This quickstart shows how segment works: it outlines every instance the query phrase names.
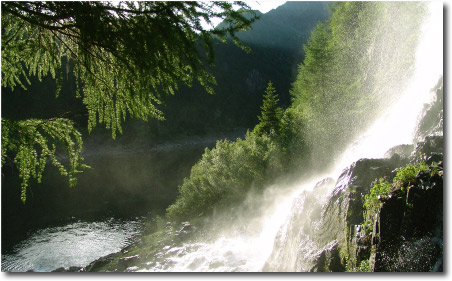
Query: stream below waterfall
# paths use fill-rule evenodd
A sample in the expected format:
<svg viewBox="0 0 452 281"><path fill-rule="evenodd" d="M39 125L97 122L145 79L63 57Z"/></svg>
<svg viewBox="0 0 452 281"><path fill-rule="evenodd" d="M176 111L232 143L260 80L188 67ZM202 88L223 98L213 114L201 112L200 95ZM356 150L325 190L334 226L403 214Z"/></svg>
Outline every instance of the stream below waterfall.
<svg viewBox="0 0 452 281"><path fill-rule="evenodd" d="M2 254L2 271L15 272L22 272L30 270L37 272L49 272L61 267L69 267L73 266L82 267L87 265L94 260L111 253L119 251L133 242L135 237L139 234L142 227L142 218L138 217L126 219L120 219L112 217L100 219L94 221L75 219L70 222L56 226L52 226L34 230L29 232L26 238L14 246L9 250Z"/></svg>

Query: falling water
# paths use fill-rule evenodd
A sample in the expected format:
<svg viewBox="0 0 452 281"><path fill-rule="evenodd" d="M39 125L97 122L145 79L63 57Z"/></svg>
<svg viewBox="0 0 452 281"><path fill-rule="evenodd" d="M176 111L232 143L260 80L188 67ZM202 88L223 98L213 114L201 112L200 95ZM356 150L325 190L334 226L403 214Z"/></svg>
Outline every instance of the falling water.
<svg viewBox="0 0 452 281"><path fill-rule="evenodd" d="M417 48L416 59L415 72L408 85L399 99L394 105L381 114L380 118L349 147L335 166L335 170L332 175L338 176L343 168L360 158L382 158L389 148L393 147L400 144L409 144L413 143L415 131L420 114L425 104L430 102L432 98L431 90L436 84L442 75L443 71L443 27L442 2L431 2L428 7L428 16L425 20L421 38ZM393 89L394 93L398 93L399 89Z"/></svg>
<svg viewBox="0 0 452 281"><path fill-rule="evenodd" d="M219 235L211 236L205 235L201 240L166 246L156 255L158 260L149 262L147 267L139 269L139 271L224 271L261 271L273 249L275 244L275 239L289 235L288 231L292 231L285 222L289 220L292 212L301 212L304 198L299 196L303 191L312 190L316 183L325 178L337 179L342 169L361 158L382 158L387 150L396 145L412 143L417 122L423 107L431 98L431 90L441 76L443 71L442 58L443 51L442 32L443 19L442 12L442 3L433 2L429 6L430 15L424 25L423 36L418 47L416 59L416 71L409 85L394 105L385 112L381 116L373 125L348 147L329 173L296 183L281 192L281 187L268 187L263 197L261 207L256 210L257 215L244 218L230 226ZM308 238L302 241L296 241L305 252L316 251ZM330 190L325 190L314 199L319 203L324 202ZM400 89L394 89L394 93L400 93Z"/></svg>

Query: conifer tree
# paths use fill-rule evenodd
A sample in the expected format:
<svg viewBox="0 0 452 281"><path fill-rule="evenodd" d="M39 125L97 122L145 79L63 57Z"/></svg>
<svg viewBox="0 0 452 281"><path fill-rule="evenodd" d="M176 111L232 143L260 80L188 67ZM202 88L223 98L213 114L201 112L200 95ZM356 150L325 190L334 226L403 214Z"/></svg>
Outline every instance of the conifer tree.
<svg viewBox="0 0 452 281"><path fill-rule="evenodd" d="M258 118L260 122L253 131L259 135L266 135L273 136L278 134L279 130L280 122L282 114L282 109L278 105L279 100L274 87L270 80L265 91L263 103L261 107L261 114Z"/></svg>

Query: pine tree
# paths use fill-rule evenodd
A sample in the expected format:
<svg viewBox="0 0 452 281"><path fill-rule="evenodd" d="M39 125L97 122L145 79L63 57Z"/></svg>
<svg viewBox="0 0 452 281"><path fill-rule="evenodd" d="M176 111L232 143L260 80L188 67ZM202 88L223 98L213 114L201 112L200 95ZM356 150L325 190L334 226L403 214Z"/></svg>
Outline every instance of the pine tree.
<svg viewBox="0 0 452 281"><path fill-rule="evenodd" d="M274 87L270 80L265 91L263 103L261 107L261 114L258 118L260 122L255 128L254 131L256 134L261 135L276 136L279 132L280 122L282 115L282 109L278 105L279 100Z"/></svg>

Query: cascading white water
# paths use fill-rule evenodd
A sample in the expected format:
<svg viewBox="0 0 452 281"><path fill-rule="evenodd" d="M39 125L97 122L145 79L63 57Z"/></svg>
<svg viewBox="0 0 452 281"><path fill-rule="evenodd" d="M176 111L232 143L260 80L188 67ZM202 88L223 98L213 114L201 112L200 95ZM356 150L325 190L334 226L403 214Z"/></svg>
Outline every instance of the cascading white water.
<svg viewBox="0 0 452 281"><path fill-rule="evenodd" d="M284 194L276 187L267 188L262 204L262 212L250 218L246 217L246 223L252 226L243 231L242 221L232 225L219 236L215 237L205 237L202 241L186 243L179 246L165 246L159 254L163 258L158 262L150 262L148 267L144 268L138 271L174 271L179 272L198 271L261 271L264 265L273 249L277 233L280 237L287 235L288 227L284 223L290 215L292 204L300 204L293 200L302 192L313 189L315 183L327 176L337 179L342 169L361 158L382 158L387 150L396 145L412 143L418 117L424 105L431 97L431 90L441 76L443 69L442 28L443 24L442 3L433 2L428 5L430 14L424 25L423 37L417 51L416 62L416 71L409 85L400 96L399 101L386 111L361 137L351 144L327 175L319 175L309 180L294 184L290 187L284 189ZM302 248L309 252L310 240L299 242L304 244ZM329 192L325 192L316 199L322 202ZM401 89L394 89L395 93L399 94Z"/></svg>
<svg viewBox="0 0 452 281"><path fill-rule="evenodd" d="M380 118L347 149L335 166L335 171L332 173L337 177L343 168L360 158L382 158L389 148L393 147L400 144L412 144L418 119L418 118L425 104L430 102L432 98L430 91L436 84L443 73L443 27L442 2L431 2L428 7L428 16L425 20L420 41L417 47L415 68L415 72L403 93L393 106L381 114ZM394 93L398 93L399 89L394 89Z"/></svg>

